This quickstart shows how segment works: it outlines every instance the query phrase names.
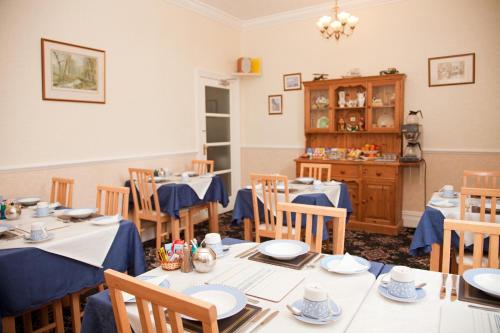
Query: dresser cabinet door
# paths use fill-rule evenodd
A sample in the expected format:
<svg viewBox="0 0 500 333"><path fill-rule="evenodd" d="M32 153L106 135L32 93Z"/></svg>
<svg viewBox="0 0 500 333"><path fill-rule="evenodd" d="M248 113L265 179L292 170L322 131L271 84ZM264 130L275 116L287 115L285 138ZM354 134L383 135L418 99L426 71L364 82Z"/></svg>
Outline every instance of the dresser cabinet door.
<svg viewBox="0 0 500 333"><path fill-rule="evenodd" d="M364 222L368 223L383 224L387 225L390 224L394 224L395 187L395 182L364 180L362 187L362 197L361 204Z"/></svg>

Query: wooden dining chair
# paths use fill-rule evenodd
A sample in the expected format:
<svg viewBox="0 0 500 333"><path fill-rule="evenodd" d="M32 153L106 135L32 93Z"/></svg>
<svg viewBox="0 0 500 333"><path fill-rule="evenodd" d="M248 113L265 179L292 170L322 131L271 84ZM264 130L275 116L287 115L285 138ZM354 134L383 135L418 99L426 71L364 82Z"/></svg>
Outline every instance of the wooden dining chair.
<svg viewBox="0 0 500 333"><path fill-rule="evenodd" d="M213 304L184 295L175 291L150 284L124 274L109 269L104 272L106 282L108 286L114 314L117 330L121 333L131 333L130 323L127 314L126 306L124 302L122 292L126 292L135 296L142 330L145 333L166 333L170 331L174 333L180 333L184 331L181 314L202 322L203 333L218 333L217 314L216 308ZM167 322L170 326L170 330L167 330Z"/></svg>
<svg viewBox="0 0 500 333"><path fill-rule="evenodd" d="M288 180L287 176L277 175L251 174L252 198L255 231L256 237L256 242L260 242L260 237L275 238L276 230L276 222L278 198L280 193L284 202L289 202L289 195ZM263 206L264 216L260 216L259 211L259 201ZM282 184L285 188L282 190L278 190L278 184ZM283 233L288 233L288 230L283 229Z"/></svg>
<svg viewBox="0 0 500 333"><path fill-rule="evenodd" d="M96 206L98 214L107 215L113 215L120 214L124 220L128 219L128 215L129 209L128 209L130 189L125 187L115 187L103 185L98 185L97 187Z"/></svg>
<svg viewBox="0 0 500 333"><path fill-rule="evenodd" d="M456 232L462 235L466 232L473 232L474 238L472 260L472 266L466 264L465 244L461 236L458 252L458 274L462 275L464 271L470 268L478 268L482 267L499 268L499 246L500 224L495 223L459 220L445 219L444 224L443 256L442 269L442 273L449 273L450 269L451 237L451 232ZM489 235L489 246L487 258L483 258L484 235Z"/></svg>
<svg viewBox="0 0 500 333"><path fill-rule="evenodd" d="M156 248L161 248L161 238L168 235L168 228L167 223L170 222L171 232L173 240L180 238L180 233L181 229L189 230L189 215L186 210L180 211L180 218L185 221L185 225L181 226L179 219L170 216L161 212L159 200L153 170L147 169L129 168L130 180L130 185L132 193L134 205L134 221L139 232L142 233L141 220L152 222L156 224Z"/></svg>
<svg viewBox="0 0 500 333"><path fill-rule="evenodd" d="M500 178L500 171L485 171L465 170L463 174L463 187L486 188L499 188Z"/></svg>
<svg viewBox="0 0 500 333"><path fill-rule="evenodd" d="M23 318L23 332L48 332L53 330L57 333L64 333L64 322L62 306L62 300L60 299L51 302L48 304L38 309L33 309L22 314ZM1 318L2 332L5 333L15 333L16 331L15 316L6 316ZM41 311L39 323L38 327L33 328L32 313L39 310ZM49 308L52 308L52 314L53 321L49 322Z"/></svg>
<svg viewBox="0 0 500 333"><path fill-rule="evenodd" d="M213 173L214 171L214 161L212 160L192 160L192 165L193 171L200 175L202 175L208 173Z"/></svg>
<svg viewBox="0 0 500 333"><path fill-rule="evenodd" d="M333 225L333 254L344 254L344 249L345 231L347 212L346 208L337 208L311 205L290 203L286 202L278 202L277 207L277 217L275 238L278 239L284 238L288 239L301 240L302 236L302 222L305 216L306 225L304 229L305 235L305 241L310 247L312 252L322 253L322 245L323 229L325 217L331 217ZM283 217L285 212L290 213L295 213L295 222L293 227L291 222L285 227L287 231L286 237L280 230L284 230L283 225ZM312 236L313 217L316 217L316 235Z"/></svg>
<svg viewBox="0 0 500 333"><path fill-rule="evenodd" d="M500 189L486 188L476 188L462 187L460 193L460 219L464 220L466 216L466 208L471 204L466 201L471 200L479 200L479 207L477 207L479 211L479 221L484 222L495 222L497 213L497 199L500 199ZM490 201L490 208L487 207L487 201ZM489 215L489 218L486 216ZM470 207L471 209L474 207Z"/></svg>
<svg viewBox="0 0 500 333"><path fill-rule="evenodd" d="M306 176L314 178L314 179L322 181L323 180L330 181L331 179L331 170L330 165L326 164L314 163L301 163L300 170L300 177L304 177ZM326 180L324 177L325 173L326 175Z"/></svg>
<svg viewBox="0 0 500 333"><path fill-rule="evenodd" d="M74 184L74 179L70 178L53 177L51 181L52 182L51 187L50 199L50 203L58 202L64 207L68 208L72 208L72 204Z"/></svg>

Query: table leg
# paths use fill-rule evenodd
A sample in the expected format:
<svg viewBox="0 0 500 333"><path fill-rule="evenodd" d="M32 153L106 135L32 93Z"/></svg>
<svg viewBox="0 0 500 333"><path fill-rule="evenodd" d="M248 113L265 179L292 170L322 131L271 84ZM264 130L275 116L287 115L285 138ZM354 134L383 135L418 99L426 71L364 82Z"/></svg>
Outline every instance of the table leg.
<svg viewBox="0 0 500 333"><path fill-rule="evenodd" d="M56 333L64 333L64 326L63 317L62 304L61 300L58 300L54 301L54 318L56 325Z"/></svg>
<svg viewBox="0 0 500 333"><path fill-rule="evenodd" d="M244 240L248 241L252 241L252 227L251 220L248 218L244 218Z"/></svg>
<svg viewBox="0 0 500 333"><path fill-rule="evenodd" d="M3 317L2 320L2 331L5 333L15 333L15 317L11 316L9 317Z"/></svg>
<svg viewBox="0 0 500 333"><path fill-rule="evenodd" d="M441 259L442 255L441 250L441 245L437 243L433 243L435 244L432 244L432 247L430 255L430 271L434 271L439 272L440 270Z"/></svg>
<svg viewBox="0 0 500 333"><path fill-rule="evenodd" d="M171 221L172 223L171 229L172 233L172 241L180 239L180 222L178 218L172 217Z"/></svg>
<svg viewBox="0 0 500 333"><path fill-rule="evenodd" d="M218 202L210 202L209 205L209 231L213 233L217 233L219 232L218 215Z"/></svg>
<svg viewBox="0 0 500 333"><path fill-rule="evenodd" d="M80 333L81 327L81 319L80 298L80 292L76 292L70 295L71 302L70 300L71 305L70 306L71 310L72 328L74 333Z"/></svg>
<svg viewBox="0 0 500 333"><path fill-rule="evenodd" d="M23 314L23 318L24 330L25 333L31 333L33 332L32 323L32 319L31 312L27 312Z"/></svg>

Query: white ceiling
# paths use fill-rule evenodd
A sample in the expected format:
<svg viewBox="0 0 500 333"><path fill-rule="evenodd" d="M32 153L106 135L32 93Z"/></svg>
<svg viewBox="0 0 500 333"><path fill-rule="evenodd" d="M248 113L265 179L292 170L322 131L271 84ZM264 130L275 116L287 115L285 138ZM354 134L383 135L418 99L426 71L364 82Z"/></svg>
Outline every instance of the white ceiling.
<svg viewBox="0 0 500 333"><path fill-rule="evenodd" d="M333 0L329 1L321 0L198 0L201 2L231 15L241 20L247 20L289 11L295 10L327 3L333 6L334 2Z"/></svg>

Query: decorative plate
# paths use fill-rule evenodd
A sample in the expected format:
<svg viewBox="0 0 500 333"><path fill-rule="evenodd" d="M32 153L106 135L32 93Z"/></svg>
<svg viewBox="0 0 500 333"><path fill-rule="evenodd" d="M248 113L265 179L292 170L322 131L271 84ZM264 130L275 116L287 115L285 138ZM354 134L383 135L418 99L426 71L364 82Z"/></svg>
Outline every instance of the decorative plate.
<svg viewBox="0 0 500 333"><path fill-rule="evenodd" d="M475 269L470 269L464 272L463 277L466 282L476 288L479 289L488 294L495 297L500 297L500 269L486 268L479 268Z"/></svg>

